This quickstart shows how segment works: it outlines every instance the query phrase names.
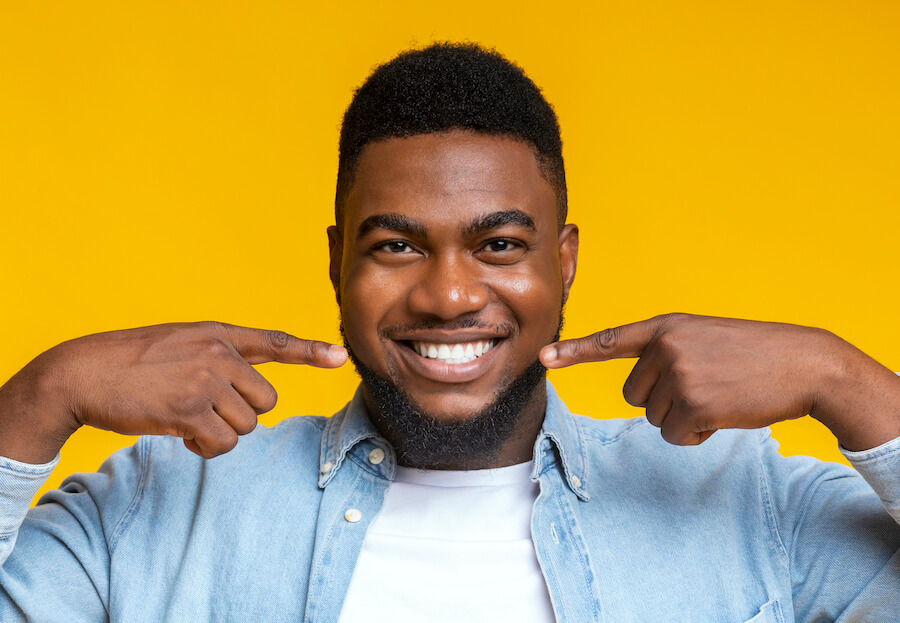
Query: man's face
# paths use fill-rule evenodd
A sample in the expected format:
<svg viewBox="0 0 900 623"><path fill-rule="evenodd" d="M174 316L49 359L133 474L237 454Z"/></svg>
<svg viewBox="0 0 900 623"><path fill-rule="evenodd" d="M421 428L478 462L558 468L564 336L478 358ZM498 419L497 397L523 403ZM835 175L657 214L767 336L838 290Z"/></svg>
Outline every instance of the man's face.
<svg viewBox="0 0 900 623"><path fill-rule="evenodd" d="M344 232L331 228L332 279L340 299L345 336L357 360L398 387L418 409L438 421L449 422L476 416L536 360L540 349L555 338L562 304L574 276L577 252L577 230L572 224L558 230L556 197L552 186L542 177L532 150L521 141L463 131L382 140L368 145L361 154L353 186L344 205Z"/></svg>

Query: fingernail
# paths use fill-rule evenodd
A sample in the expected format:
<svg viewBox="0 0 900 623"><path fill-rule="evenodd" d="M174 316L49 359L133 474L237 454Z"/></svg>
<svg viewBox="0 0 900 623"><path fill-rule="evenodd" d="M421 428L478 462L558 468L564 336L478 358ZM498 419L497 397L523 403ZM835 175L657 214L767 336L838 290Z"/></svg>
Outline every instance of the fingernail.
<svg viewBox="0 0 900 623"><path fill-rule="evenodd" d="M332 360L337 361L343 361L346 357L347 353L344 347L337 345L330 345L329 348L329 356Z"/></svg>
<svg viewBox="0 0 900 623"><path fill-rule="evenodd" d="M543 351L543 359L546 363L550 363L554 361L558 358L558 352L557 348L553 346L548 346Z"/></svg>

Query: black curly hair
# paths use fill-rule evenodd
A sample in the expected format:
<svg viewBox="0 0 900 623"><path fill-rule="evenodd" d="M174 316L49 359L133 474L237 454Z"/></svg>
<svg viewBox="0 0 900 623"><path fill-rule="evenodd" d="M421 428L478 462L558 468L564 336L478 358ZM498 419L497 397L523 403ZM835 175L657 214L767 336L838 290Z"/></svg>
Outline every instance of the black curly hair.
<svg viewBox="0 0 900 623"><path fill-rule="evenodd" d="M532 148L542 175L556 191L559 228L565 223L567 211L567 191L559 125L553 109L524 71L497 52L471 43L435 43L425 48L405 51L392 60L376 68L362 86L358 88L343 118L339 149L339 162L335 203L336 227L343 229L343 205L352 186L359 156L367 144L380 140L461 129L522 140Z"/></svg>

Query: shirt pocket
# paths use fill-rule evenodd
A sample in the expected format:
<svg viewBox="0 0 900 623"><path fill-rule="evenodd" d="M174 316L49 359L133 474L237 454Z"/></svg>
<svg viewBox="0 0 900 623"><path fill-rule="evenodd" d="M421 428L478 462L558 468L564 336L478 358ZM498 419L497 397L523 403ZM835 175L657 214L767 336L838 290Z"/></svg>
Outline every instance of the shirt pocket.
<svg viewBox="0 0 900 623"><path fill-rule="evenodd" d="M785 623L781 608L779 602L776 600L772 600L763 605L760 609L759 613L743 623Z"/></svg>

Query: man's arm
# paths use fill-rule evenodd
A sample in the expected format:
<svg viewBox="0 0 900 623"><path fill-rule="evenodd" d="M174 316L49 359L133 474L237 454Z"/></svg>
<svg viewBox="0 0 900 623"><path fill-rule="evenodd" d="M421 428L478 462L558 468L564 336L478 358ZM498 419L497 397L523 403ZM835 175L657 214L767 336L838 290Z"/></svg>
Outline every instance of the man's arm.
<svg viewBox="0 0 900 623"><path fill-rule="evenodd" d="M52 461L71 434L83 424L128 435L165 434L182 438L187 448L206 459L231 451L241 434L249 433L256 425L258 415L274 408L277 397L275 390L251 365L273 361L330 368L341 366L347 357L344 347L300 339L280 331L269 331L211 322L160 325L91 335L58 345L36 358L0 388L0 456L27 463L39 464Z"/></svg>
<svg viewBox="0 0 900 623"><path fill-rule="evenodd" d="M776 442L766 435L759 451L764 495L772 503L774 549L784 551L792 585L792 608L797 621L845 620L894 621L900 602L900 449L900 377L843 340L826 331L792 325L673 314L603 331L585 338L564 341L545 347L540 356L546 367L557 368L576 363L626 357L640 357L624 386L624 396L630 404L645 408L648 420L659 428L665 440L678 445L699 445L720 428L762 428L778 421L812 415L828 426L839 440L848 459L876 492L878 499L853 472L841 465L822 463L808 457L781 457Z"/></svg>
<svg viewBox="0 0 900 623"><path fill-rule="evenodd" d="M900 377L830 331L794 325L679 314L670 314L602 331L584 338L563 341L543 348L540 359L549 368L558 368L578 363L623 358L640 358L624 385L624 398L632 405L645 408L648 421L661 429L662 437L675 445L699 445L720 428L761 428L780 421L811 415L832 430L843 448L852 451L869 450L900 436Z"/></svg>
<svg viewBox="0 0 900 623"><path fill-rule="evenodd" d="M56 457L69 436L83 424L130 435L170 435L182 438L186 447L205 459L230 451L241 436L254 430L258 415L273 408L277 399L276 391L251 365L273 361L333 368L344 364L347 354L343 347L296 338L280 331L267 331L212 322L161 325L92 335L66 342L38 356L0 388L0 566L9 555L34 492L49 475Z"/></svg>

